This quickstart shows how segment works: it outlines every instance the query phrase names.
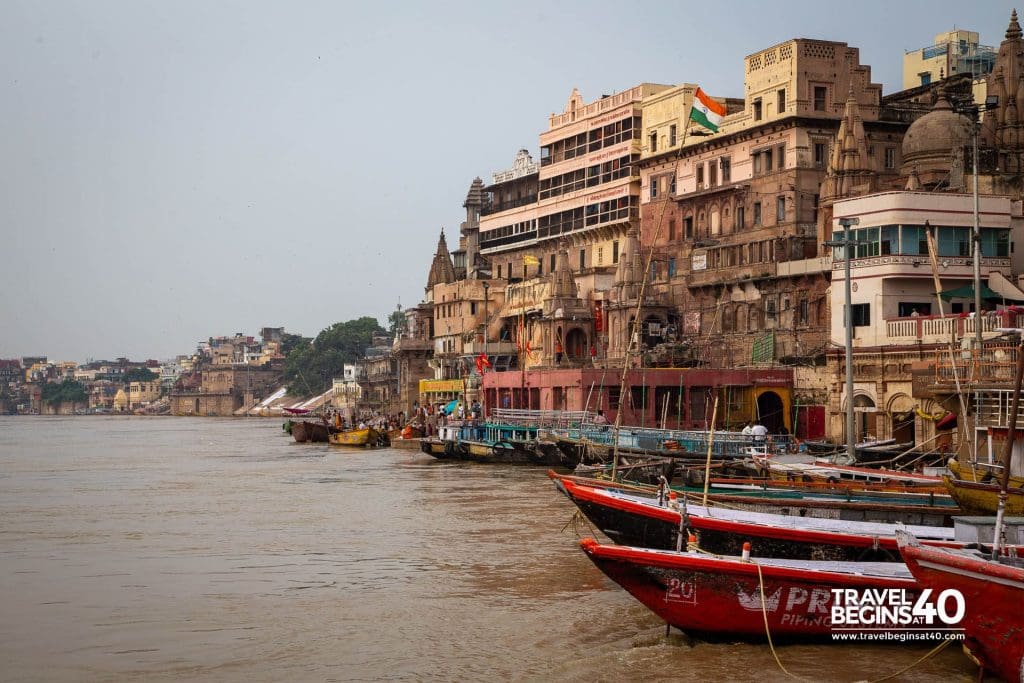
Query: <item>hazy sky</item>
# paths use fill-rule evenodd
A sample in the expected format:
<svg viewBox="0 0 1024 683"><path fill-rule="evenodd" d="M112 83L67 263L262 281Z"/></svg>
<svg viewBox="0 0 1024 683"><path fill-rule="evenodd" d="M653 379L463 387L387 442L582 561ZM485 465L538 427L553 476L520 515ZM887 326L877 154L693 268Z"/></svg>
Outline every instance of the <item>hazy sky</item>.
<svg viewBox="0 0 1024 683"><path fill-rule="evenodd" d="M466 193L473 178L511 167L516 150L525 147L538 159L537 142L551 112L561 111L574 86L587 101L643 83L697 83L714 95L743 97L743 56L794 37L840 40L856 46L887 94L900 89L902 55L954 26L980 31L983 44L999 45L1008 23L1011 3L933 1L647 3L613 2L288 2L0 0L0 358L45 354L55 361L100 358L162 359L193 351L198 339L273 326L311 336L332 323L368 314L383 321L400 300L403 307L420 302L440 227L455 246Z"/></svg>

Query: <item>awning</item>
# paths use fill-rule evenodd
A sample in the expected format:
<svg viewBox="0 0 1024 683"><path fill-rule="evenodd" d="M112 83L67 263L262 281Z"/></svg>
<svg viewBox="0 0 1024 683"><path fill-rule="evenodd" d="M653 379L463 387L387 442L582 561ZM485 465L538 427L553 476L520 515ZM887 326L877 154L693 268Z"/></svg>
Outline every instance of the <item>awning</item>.
<svg viewBox="0 0 1024 683"><path fill-rule="evenodd" d="M999 271L993 271L989 273L988 281L988 285L992 290L996 292L1004 299L1015 301L1024 301L1024 292Z"/></svg>
<svg viewBox="0 0 1024 683"><path fill-rule="evenodd" d="M975 291L972 285L966 285L955 289L945 290L940 293L941 298L945 300L958 299L968 299L973 300L975 297ZM985 285L982 285L981 294L981 298L987 300L991 299L1000 300L1004 298L1002 295L994 291Z"/></svg>

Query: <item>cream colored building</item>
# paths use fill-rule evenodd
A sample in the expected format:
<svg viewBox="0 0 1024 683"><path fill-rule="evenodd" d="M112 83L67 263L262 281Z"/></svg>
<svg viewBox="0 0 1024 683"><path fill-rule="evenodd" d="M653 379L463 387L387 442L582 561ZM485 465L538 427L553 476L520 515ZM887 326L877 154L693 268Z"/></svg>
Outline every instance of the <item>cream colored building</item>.
<svg viewBox="0 0 1024 683"><path fill-rule="evenodd" d="M134 381L128 384L128 408L132 410L143 407L161 397L161 383L158 379L153 381Z"/></svg>
<svg viewBox="0 0 1024 683"><path fill-rule="evenodd" d="M957 74L970 73L974 79L981 79L991 71L996 57L996 51L993 47L979 44L979 32L960 29L955 29L948 32L937 34L932 45L905 52L903 60L903 88L908 89L936 82Z"/></svg>

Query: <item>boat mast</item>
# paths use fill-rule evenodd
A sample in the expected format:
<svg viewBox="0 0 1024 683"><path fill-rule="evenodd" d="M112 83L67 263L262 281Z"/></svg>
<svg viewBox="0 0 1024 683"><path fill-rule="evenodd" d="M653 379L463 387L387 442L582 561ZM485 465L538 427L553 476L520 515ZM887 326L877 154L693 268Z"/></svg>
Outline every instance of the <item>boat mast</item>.
<svg viewBox="0 0 1024 683"><path fill-rule="evenodd" d="M1000 552L1001 538L1003 534L1005 513L1008 497L1008 491L1013 447L1015 440L1021 389L1024 378L1024 329L1015 329L1019 336L1017 350L1015 381L1008 423L1008 432L1002 455L1002 470L1001 475L992 554L994 560Z"/></svg>

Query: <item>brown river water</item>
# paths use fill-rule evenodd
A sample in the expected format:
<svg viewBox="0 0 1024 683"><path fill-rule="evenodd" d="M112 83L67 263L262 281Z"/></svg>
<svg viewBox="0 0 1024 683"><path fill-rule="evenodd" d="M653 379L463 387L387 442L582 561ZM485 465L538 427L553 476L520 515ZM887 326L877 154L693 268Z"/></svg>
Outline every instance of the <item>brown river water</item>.
<svg viewBox="0 0 1024 683"><path fill-rule="evenodd" d="M787 681L767 645L694 642L675 632L666 639L663 623L605 577L582 555L572 526L573 504L556 492L541 467L444 463L416 451L347 449L295 443L281 431L281 420L114 417L0 417L0 680L115 681L191 680L236 681ZM918 659L928 645L816 645L778 647L779 657L788 670L809 680L848 681L878 679ZM973 681L974 668L955 644L898 679L904 681Z"/></svg>

